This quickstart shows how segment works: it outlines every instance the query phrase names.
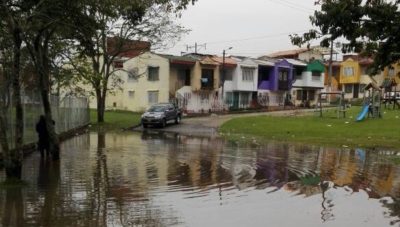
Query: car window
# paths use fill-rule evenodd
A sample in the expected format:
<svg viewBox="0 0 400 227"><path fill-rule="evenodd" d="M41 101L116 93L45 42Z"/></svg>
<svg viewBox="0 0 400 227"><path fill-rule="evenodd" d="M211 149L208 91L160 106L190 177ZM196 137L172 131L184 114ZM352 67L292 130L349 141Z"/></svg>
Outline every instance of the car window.
<svg viewBox="0 0 400 227"><path fill-rule="evenodd" d="M164 112L165 110L165 106L153 106L149 108L148 111L149 112Z"/></svg>

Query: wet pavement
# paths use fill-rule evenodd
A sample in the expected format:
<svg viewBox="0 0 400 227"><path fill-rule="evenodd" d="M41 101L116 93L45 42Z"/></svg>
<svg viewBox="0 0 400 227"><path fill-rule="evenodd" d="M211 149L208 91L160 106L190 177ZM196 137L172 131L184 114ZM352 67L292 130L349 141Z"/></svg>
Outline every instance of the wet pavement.
<svg viewBox="0 0 400 227"><path fill-rule="evenodd" d="M241 114L227 114L223 115L211 114L210 116L202 117L197 117L183 118L180 124L168 123L167 127L163 128L156 126L151 126L150 125L148 129L144 129L141 125L132 130L137 132L150 131L157 131L177 133L194 136L201 136L218 137L218 129L221 125L230 120L235 118L257 116L294 116L310 114L314 114L314 109L299 109L297 110L289 110L266 112L245 113Z"/></svg>
<svg viewBox="0 0 400 227"><path fill-rule="evenodd" d="M399 152L355 149L339 149L314 146L298 146L284 143L270 142L260 146L240 145L217 138L192 136L154 131L139 133L84 134L62 143L61 162L50 162L40 159L38 152L30 156L24 162L23 177L28 185L21 187L0 187L0 226L275 226L398 226L400 219L400 167L389 161L387 157ZM4 171L0 171L0 181L4 180Z"/></svg>

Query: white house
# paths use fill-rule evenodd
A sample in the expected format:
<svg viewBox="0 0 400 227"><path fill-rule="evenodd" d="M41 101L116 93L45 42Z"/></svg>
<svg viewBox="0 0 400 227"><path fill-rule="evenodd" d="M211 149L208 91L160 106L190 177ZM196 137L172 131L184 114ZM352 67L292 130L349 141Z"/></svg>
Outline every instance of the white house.
<svg viewBox="0 0 400 227"><path fill-rule="evenodd" d="M295 79L293 84L292 93L293 101L296 106L307 106L307 107L315 105L318 101L318 96L322 89L324 89L325 76L324 75L325 68L322 62L318 60L315 60L307 64L303 62L295 60L289 59L288 60L294 67L294 77Z"/></svg>
<svg viewBox="0 0 400 227"><path fill-rule="evenodd" d="M233 57L233 61L237 62L237 66L231 69L227 72L227 76L225 80L224 87L224 99L229 108L236 109L242 109L252 107L252 104L255 104L257 98L258 70L258 64L253 60L249 58L245 57Z"/></svg>

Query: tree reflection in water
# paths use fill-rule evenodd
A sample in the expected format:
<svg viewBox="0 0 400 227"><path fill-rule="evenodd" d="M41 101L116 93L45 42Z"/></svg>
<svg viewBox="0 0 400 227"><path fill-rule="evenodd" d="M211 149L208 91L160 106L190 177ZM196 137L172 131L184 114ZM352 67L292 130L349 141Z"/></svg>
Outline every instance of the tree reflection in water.
<svg viewBox="0 0 400 227"><path fill-rule="evenodd" d="M5 207L3 211L4 213L1 215L2 219L2 226L6 227L13 226L20 227L24 226L24 209L25 211L22 192L22 187L18 186L14 186L16 187L10 187L4 190L6 191L5 196L5 203L4 205Z"/></svg>
<svg viewBox="0 0 400 227"><path fill-rule="evenodd" d="M49 162L35 158L28 159L36 164L24 169L24 176L31 182L27 188L1 190L0 198L0 214L2 226L22 226L26 225L53 226L159 226L185 224L186 216L182 216L182 206L192 215L196 213L195 207L181 205L193 201L209 205L212 209L221 211L248 206L247 200L241 198L254 195L260 196L256 202L259 207L269 203L270 195L285 195L300 202L308 199L316 201L318 222L334 222L338 217L338 196L346 196L361 192L370 198L400 198L400 167L384 160L384 154L374 151L367 151L359 149L337 149L271 142L262 146L246 145L239 145L216 138L185 136L186 135L147 132L141 135L133 134L103 133L82 135L64 143L61 162ZM392 224L398 223L400 212L398 199L391 200L381 199L381 205ZM289 209L291 204L280 204ZM252 212L264 212L256 209ZM264 192L261 197L257 192Z"/></svg>

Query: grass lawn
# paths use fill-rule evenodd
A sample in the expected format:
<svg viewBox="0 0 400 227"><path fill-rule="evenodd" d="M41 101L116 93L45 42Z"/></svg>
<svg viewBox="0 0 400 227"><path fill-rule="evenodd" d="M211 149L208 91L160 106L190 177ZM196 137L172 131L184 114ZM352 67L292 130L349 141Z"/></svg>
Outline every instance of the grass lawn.
<svg viewBox="0 0 400 227"><path fill-rule="evenodd" d="M106 111L105 114L105 123L98 124L97 121L97 111L92 109L90 111L90 117L92 126L91 129L94 130L120 130L126 128L132 127L141 123L140 122L141 113L136 113L128 111Z"/></svg>
<svg viewBox="0 0 400 227"><path fill-rule="evenodd" d="M228 121L220 128L220 132L227 138L236 140L241 139L245 140L254 139L258 141L265 139L269 139L281 141L302 142L300 143L327 145L355 147L364 147L369 148L373 147L400 148L400 110L394 110L382 109L383 114L383 118L379 119L366 119L361 122L354 122L362 107L353 107L347 111L346 118L337 119L335 110L329 110L323 114L325 115L322 119L316 114L308 116L279 117L263 116L238 118Z"/></svg>

